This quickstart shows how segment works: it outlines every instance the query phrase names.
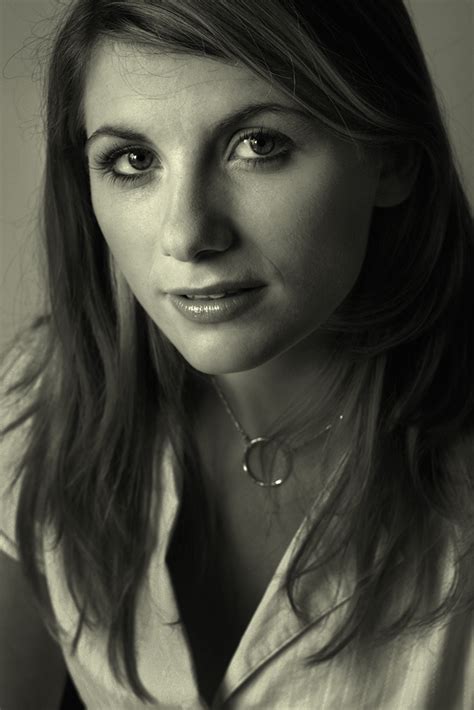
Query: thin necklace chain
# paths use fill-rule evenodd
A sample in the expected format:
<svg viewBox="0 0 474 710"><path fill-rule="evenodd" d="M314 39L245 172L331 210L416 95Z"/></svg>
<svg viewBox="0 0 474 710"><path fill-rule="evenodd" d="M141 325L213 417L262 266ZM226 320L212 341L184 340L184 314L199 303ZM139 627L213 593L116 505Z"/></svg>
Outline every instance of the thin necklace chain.
<svg viewBox="0 0 474 710"><path fill-rule="evenodd" d="M235 427L247 444L250 444L253 440L247 433L242 426L235 415L223 392L214 377L210 378L224 407ZM315 436L308 440L298 445L295 449L300 449L313 441L323 434L330 430L333 426L332 424L328 424ZM343 420L344 417L341 413L338 417L339 422Z"/></svg>
<svg viewBox="0 0 474 710"><path fill-rule="evenodd" d="M218 395L223 405L235 427L247 444L252 440L251 439L239 422L234 413L223 393L220 387L214 378L211 378Z"/></svg>

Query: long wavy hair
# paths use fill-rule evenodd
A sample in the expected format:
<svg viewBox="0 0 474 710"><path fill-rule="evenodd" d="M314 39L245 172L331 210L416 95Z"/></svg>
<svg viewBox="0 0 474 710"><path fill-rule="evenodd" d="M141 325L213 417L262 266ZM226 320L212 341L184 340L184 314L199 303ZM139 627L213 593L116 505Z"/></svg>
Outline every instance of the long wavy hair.
<svg viewBox="0 0 474 710"><path fill-rule="evenodd" d="M29 329L27 365L9 388L24 405L3 435L23 424L28 430L15 482L20 488L16 533L24 569L49 622L54 622L43 591L38 561L41 530L52 529L63 555L65 579L80 614L74 648L85 626L107 628L109 659L116 677L143 700L152 700L139 677L135 652L135 614L138 596L156 540L150 509L160 451L169 440L183 478L183 512L198 530L196 575L204 563L209 530L202 524L204 499L190 416L191 368L158 330L115 269L92 209L84 151L83 88L92 51L101 40L124 42L143 49L236 60L283 91L336 136L365 148L384 147L397 154L410 146L418 158L418 173L409 197L395 208L374 208L366 259L354 290L325 325L353 357L338 381L338 396L351 419L350 451L292 562L285 585L296 615L309 613L298 593L302 578L355 550L357 583L338 628L323 648L316 648L307 663L324 663L351 643L364 640L386 642L405 631L433 624L444 616L473 606L473 438L474 380L472 376L474 304L473 221L425 60L409 14L401 0L270 0L260 4L247 0L74 0L59 24L50 58L47 94L47 149L42 230L48 265L48 309ZM441 560L446 539L455 544L453 583L439 602L428 609L422 604ZM399 464L395 476L380 464L380 442L390 442ZM382 612L405 585L411 589L398 613L384 623ZM376 544L384 534L382 554Z"/></svg>

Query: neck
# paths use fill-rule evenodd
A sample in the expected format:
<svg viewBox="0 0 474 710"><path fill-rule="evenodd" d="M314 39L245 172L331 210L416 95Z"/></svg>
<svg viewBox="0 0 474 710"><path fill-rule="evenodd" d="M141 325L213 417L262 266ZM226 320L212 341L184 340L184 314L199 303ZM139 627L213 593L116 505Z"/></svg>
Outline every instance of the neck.
<svg viewBox="0 0 474 710"><path fill-rule="evenodd" d="M272 434L294 428L298 429L310 420L316 428L333 423L334 418L339 414L337 402L334 395L334 385L348 360L328 345L316 348L306 341L298 347L273 359L254 369L242 372L219 375L214 378L242 427L250 437Z"/></svg>

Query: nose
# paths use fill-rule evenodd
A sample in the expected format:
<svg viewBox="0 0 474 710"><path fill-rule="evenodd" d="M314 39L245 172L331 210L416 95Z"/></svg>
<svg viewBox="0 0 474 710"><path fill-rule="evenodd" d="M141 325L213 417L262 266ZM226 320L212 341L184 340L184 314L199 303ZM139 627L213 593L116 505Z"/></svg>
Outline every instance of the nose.
<svg viewBox="0 0 474 710"><path fill-rule="evenodd" d="M165 180L160 202L161 217L159 222L161 249L163 254L179 261L195 261L221 253L229 249L233 241L233 232L226 210L226 200L221 187L218 182L191 169L169 178Z"/></svg>

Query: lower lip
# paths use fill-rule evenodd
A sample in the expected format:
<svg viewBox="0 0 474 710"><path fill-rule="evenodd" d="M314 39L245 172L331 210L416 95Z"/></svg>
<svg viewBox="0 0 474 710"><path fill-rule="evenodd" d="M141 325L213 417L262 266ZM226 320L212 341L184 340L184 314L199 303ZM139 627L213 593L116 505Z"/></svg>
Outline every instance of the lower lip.
<svg viewBox="0 0 474 710"><path fill-rule="evenodd" d="M258 303L262 296L263 290L263 286L258 288L248 289L242 291L219 299L189 299L184 296L170 294L170 299L174 307L190 321L204 323L216 323L225 322L236 318L242 315Z"/></svg>

